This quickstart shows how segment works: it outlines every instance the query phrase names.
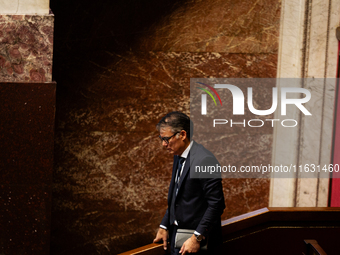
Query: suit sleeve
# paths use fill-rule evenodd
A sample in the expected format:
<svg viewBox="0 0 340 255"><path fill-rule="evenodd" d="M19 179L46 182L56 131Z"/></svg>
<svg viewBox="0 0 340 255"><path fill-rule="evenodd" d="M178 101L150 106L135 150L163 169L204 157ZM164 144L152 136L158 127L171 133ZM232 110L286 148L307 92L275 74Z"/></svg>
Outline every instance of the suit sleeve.
<svg viewBox="0 0 340 255"><path fill-rule="evenodd" d="M168 207L162 220L160 225L162 225L168 228L169 229L170 214L169 211L169 200L168 202ZM169 199L170 190L171 186L171 182L173 182L175 169L175 165L177 165L177 161L175 160L178 160L176 155L175 154L173 161L174 162L173 165L172 173L172 177L169 188L168 193L168 201Z"/></svg>
<svg viewBox="0 0 340 255"><path fill-rule="evenodd" d="M168 228L169 230L169 208L167 208L166 212L162 220L160 225L162 225Z"/></svg>
<svg viewBox="0 0 340 255"><path fill-rule="evenodd" d="M222 184L220 175L215 175L214 178L208 178L210 179L204 178L200 179L201 186L204 192L204 197L207 202L208 206L199 224L195 230L204 236L208 236L213 226L220 223L222 214L225 208L225 205ZM205 159L199 164L208 166L211 165L215 165L219 162L213 157L209 157Z"/></svg>

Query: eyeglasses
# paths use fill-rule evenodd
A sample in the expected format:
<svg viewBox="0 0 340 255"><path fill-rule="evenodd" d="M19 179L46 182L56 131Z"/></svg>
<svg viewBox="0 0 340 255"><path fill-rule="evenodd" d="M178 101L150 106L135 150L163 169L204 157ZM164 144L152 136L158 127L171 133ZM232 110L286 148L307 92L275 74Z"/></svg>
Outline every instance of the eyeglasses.
<svg viewBox="0 0 340 255"><path fill-rule="evenodd" d="M179 133L181 132L177 132L172 135L173 136L167 137L163 137L159 136L159 137L162 143L164 141L168 144L169 144L169 140L173 137L178 133Z"/></svg>

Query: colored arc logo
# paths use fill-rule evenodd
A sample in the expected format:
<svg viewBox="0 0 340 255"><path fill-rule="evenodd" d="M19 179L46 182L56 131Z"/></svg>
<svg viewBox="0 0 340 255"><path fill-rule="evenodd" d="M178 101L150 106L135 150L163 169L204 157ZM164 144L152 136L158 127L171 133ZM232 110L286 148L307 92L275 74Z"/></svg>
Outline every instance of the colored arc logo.
<svg viewBox="0 0 340 255"><path fill-rule="evenodd" d="M222 107L222 102L220 98L220 97L215 89L209 85L199 82L196 83L198 83L205 86L214 92L218 99L219 99L221 105ZM206 92L213 100L216 106L217 106L217 105L216 101L214 97L207 89L199 87L195 87L202 90Z"/></svg>

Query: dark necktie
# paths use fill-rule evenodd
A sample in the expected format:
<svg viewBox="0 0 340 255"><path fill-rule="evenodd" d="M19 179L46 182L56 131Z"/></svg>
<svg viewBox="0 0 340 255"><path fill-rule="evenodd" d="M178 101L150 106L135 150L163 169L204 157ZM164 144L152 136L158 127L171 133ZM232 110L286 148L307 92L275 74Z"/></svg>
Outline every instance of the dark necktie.
<svg viewBox="0 0 340 255"><path fill-rule="evenodd" d="M175 176L175 183L173 191L171 203L170 208L170 223L171 225L174 223L175 219L175 203L176 197L178 190L178 184L180 179L181 171L183 163L185 160L185 158L181 157L179 157L179 158L176 175Z"/></svg>

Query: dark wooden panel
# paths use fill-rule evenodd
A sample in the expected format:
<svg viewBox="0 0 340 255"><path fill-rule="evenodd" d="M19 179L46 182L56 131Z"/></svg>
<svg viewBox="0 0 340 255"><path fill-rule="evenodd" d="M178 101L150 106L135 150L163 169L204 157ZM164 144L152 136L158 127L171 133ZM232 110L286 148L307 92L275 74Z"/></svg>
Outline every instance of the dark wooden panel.
<svg viewBox="0 0 340 255"><path fill-rule="evenodd" d="M0 253L7 254L49 254L50 230L51 196L53 161L55 105L55 97L56 83L0 83L0 205Z"/></svg>
<svg viewBox="0 0 340 255"><path fill-rule="evenodd" d="M339 254L339 249L337 241L340 234L340 208L328 208L263 208L259 210L238 216L222 222L223 245L221 254L248 254L271 255L302 254L307 249L304 240L311 239L317 240L318 244L328 255ZM161 247L155 245L153 246L145 246L129 252L124 253L124 255L133 254L137 254L150 255Z"/></svg>

